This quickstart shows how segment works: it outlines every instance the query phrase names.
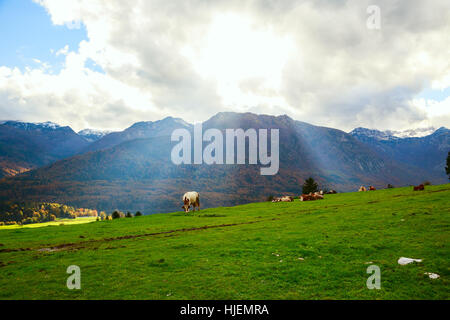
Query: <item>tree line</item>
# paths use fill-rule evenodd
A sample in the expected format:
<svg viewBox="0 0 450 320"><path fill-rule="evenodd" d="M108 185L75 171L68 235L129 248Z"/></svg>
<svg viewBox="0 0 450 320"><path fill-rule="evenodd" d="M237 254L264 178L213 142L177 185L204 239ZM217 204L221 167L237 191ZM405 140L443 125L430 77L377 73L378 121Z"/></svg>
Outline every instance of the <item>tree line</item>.
<svg viewBox="0 0 450 320"><path fill-rule="evenodd" d="M0 225L26 224L43 222L54 221L59 218L74 219L78 217L98 217L99 215L98 211L94 209L78 208L56 203L46 203L24 202L4 202L0 204Z"/></svg>

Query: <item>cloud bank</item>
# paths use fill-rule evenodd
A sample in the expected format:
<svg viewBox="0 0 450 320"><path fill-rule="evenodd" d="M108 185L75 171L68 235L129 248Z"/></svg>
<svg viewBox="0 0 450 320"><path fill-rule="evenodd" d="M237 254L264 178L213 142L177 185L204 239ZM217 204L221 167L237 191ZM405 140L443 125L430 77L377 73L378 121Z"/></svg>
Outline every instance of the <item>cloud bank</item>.
<svg viewBox="0 0 450 320"><path fill-rule="evenodd" d="M73 28L82 23L87 31L88 39L80 43L78 48L55 48L55 54L65 56L65 65L57 74L50 73L47 62L40 62L39 67L22 69L0 66L0 111L3 119L20 119L30 121L49 120L69 125L78 130L87 127L109 129L122 129L137 121L154 120L170 115L179 117L192 122L205 120L219 111L247 111L277 115L287 114L297 120L349 130L359 126L383 129L401 130L418 127L450 126L450 97L439 101L419 95L425 89L444 90L450 87L450 1L437 0L432 3L418 0L352 1L255 1L219 1L186 0L182 1L34 0L46 9L53 23ZM369 5L378 5L381 11L380 29L367 29L366 22L369 16L366 10Z"/></svg>

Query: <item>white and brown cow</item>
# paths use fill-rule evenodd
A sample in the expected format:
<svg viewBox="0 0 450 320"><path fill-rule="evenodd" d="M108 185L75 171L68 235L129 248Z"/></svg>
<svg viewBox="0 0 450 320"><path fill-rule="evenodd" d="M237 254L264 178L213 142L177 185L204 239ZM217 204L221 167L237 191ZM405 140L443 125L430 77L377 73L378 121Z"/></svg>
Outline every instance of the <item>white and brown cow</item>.
<svg viewBox="0 0 450 320"><path fill-rule="evenodd" d="M290 202L294 201L294 198L291 196L284 196L280 197L277 197L272 200L272 202Z"/></svg>
<svg viewBox="0 0 450 320"><path fill-rule="evenodd" d="M311 194L303 194L299 197L300 201L306 201L323 200L324 198L324 196L323 195L310 193Z"/></svg>
<svg viewBox="0 0 450 320"><path fill-rule="evenodd" d="M195 210L195 208L198 207L198 211L200 210L200 206L199 193L194 191L190 191L192 192L186 192L183 196L183 206L181 207L187 214L190 210L190 206L192 205L193 209L194 212Z"/></svg>

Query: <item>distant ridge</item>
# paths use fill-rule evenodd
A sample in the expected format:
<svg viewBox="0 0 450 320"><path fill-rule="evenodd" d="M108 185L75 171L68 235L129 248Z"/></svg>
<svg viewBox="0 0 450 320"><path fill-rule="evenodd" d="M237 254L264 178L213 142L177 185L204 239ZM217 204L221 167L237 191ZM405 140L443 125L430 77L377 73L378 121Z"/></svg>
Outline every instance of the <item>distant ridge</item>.
<svg viewBox="0 0 450 320"><path fill-rule="evenodd" d="M71 156L87 146L90 143L85 139L76 133L68 126L61 126L52 122L35 123L15 121L4 121L0 126L0 178L14 175L32 169L40 167Z"/></svg>
<svg viewBox="0 0 450 320"><path fill-rule="evenodd" d="M81 153L102 150L113 147L123 142L135 139L150 138L158 136L170 135L173 130L180 127L188 128L192 127L192 125L179 118L167 117L163 119L155 121L146 121L138 122L123 131L110 133L105 135L85 148Z"/></svg>

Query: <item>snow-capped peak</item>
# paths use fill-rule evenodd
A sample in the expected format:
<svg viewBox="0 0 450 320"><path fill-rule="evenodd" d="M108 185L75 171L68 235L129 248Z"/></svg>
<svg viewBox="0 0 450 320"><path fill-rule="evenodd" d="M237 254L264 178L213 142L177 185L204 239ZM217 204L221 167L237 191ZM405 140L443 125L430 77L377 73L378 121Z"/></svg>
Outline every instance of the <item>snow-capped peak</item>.
<svg viewBox="0 0 450 320"><path fill-rule="evenodd" d="M78 134L83 137L87 140L91 142L95 141L112 132L112 131L103 130L89 129L84 129L80 131L79 130Z"/></svg>
<svg viewBox="0 0 450 320"><path fill-rule="evenodd" d="M379 131L381 130L363 128L359 127L350 132L351 135L356 136L362 136L379 140L391 140L407 138L411 138L424 137L433 134L441 129L436 130L434 127L421 128L404 130L393 130Z"/></svg>
<svg viewBox="0 0 450 320"><path fill-rule="evenodd" d="M92 134L99 135L105 135L111 132L111 131L104 130L88 129L84 129L80 131L79 130L78 134L83 135L88 135Z"/></svg>
<svg viewBox="0 0 450 320"><path fill-rule="evenodd" d="M36 123L32 123L34 124L41 127L49 128L53 129L60 128L61 126L53 122L48 121L46 122Z"/></svg>
<svg viewBox="0 0 450 320"><path fill-rule="evenodd" d="M387 133L393 136L401 138L420 137L422 137L430 135L436 131L437 130L433 127L426 127L428 128L423 128L411 129L400 131L393 131L389 130L385 131Z"/></svg>
<svg viewBox="0 0 450 320"><path fill-rule="evenodd" d="M7 125L25 130L34 129L50 129L52 130L57 129L62 127L60 125L50 121L44 122L26 122L9 120L7 121L2 121L2 123L0 124Z"/></svg>
<svg viewBox="0 0 450 320"><path fill-rule="evenodd" d="M398 138L392 135L387 131L381 131L374 129L370 129L359 127L351 131L350 134L354 136L363 136L371 138L378 140L390 140Z"/></svg>

